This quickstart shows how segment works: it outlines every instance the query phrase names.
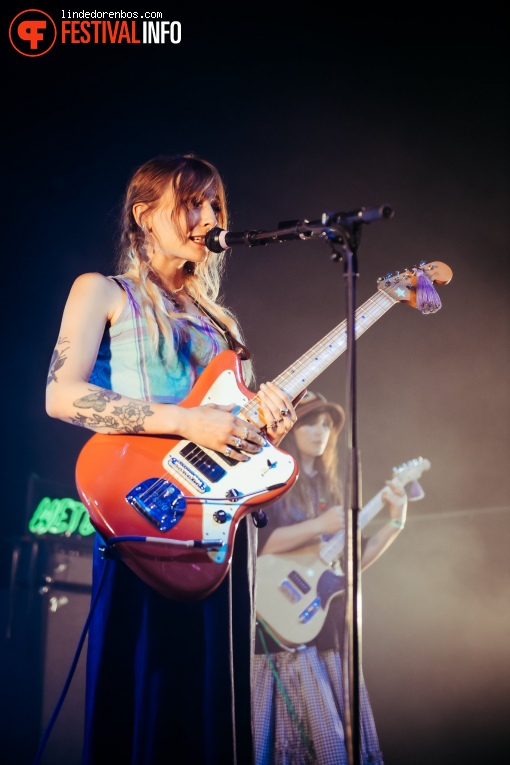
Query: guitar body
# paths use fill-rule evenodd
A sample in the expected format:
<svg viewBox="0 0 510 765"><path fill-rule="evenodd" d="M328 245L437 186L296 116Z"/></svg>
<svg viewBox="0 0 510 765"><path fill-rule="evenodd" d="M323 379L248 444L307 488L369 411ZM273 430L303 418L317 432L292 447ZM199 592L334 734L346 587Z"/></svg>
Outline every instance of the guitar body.
<svg viewBox="0 0 510 765"><path fill-rule="evenodd" d="M76 466L76 482L79 494L89 513L92 524L106 541L116 537L149 537L152 541L125 541L115 544L115 548L126 563L141 579L166 597L177 600L196 600L204 598L216 589L225 577L230 566L236 530L240 519L255 509L272 503L292 487L298 475L298 464L292 456L266 442L262 450L247 462L231 464L225 456L177 437L135 435L131 436L94 434L80 451ZM209 364L197 381L190 394L180 405L187 408L208 404L236 404L240 408L255 396L243 383L241 361L233 351L223 351Z"/></svg>
<svg viewBox="0 0 510 765"><path fill-rule="evenodd" d="M339 566L339 561L344 550L345 536L342 528L325 542L310 545L285 553L260 555L257 561L257 617L267 631L284 647L292 648L303 645L316 638L324 625L332 599L345 590L345 578ZM424 493L418 481L424 471L430 470L430 460L419 457L402 464L399 468L394 468L392 478L398 478L405 487L410 501L423 499ZM362 508L357 520L360 531L384 508L383 489Z"/></svg>
<svg viewBox="0 0 510 765"><path fill-rule="evenodd" d="M332 598L344 591L345 582L343 574L338 574L319 557L320 545L315 545L287 554L268 554L260 556L257 561L257 617L264 625L269 633L280 643L290 647L296 647L309 642L317 636L324 625Z"/></svg>

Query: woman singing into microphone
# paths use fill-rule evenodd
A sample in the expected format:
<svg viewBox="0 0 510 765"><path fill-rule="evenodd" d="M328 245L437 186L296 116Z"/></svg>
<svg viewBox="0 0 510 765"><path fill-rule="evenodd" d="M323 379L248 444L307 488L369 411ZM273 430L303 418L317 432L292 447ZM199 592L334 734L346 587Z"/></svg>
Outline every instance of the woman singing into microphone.
<svg viewBox="0 0 510 765"><path fill-rule="evenodd" d="M289 397L272 383L262 384L259 391L265 433L235 414L232 406L206 405L179 407L208 363L221 351L241 345L241 334L233 314L217 300L224 256L210 252L205 243L208 231L228 223L223 183L214 165L190 154L150 159L133 173L124 196L118 269L114 276L86 273L77 277L69 293L48 377L46 404L49 416L113 437L133 431L133 418L136 414L136 434L173 434L242 462L261 450L265 437L277 444L292 426L296 415ZM211 595L201 601L177 602L165 598L138 578L121 559L105 560L101 554L101 539L97 539L94 557L93 598L103 582L89 632L83 765L160 765L171 762L210 765L246 765L252 761L252 732L250 683L254 622L253 594L255 529L250 517L240 521L229 574ZM243 360L246 383L250 382L250 364Z"/></svg>

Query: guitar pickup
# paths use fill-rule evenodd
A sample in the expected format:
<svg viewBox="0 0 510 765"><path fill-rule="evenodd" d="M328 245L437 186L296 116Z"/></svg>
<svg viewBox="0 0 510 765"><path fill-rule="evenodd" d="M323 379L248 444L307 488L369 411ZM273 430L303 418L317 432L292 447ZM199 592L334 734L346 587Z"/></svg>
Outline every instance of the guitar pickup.
<svg viewBox="0 0 510 765"><path fill-rule="evenodd" d="M279 584L279 589L286 598L292 603L296 603L301 600L302 596L294 586L286 579Z"/></svg>
<svg viewBox="0 0 510 765"><path fill-rule="evenodd" d="M205 493L207 489L207 486L198 475L189 468L189 466L182 461L172 456L168 462L168 465L184 477L201 493Z"/></svg>
<svg viewBox="0 0 510 765"><path fill-rule="evenodd" d="M197 470L206 478L213 483L217 482L226 475L226 470L214 460L204 451L199 446L189 441L180 451L181 456L185 458L189 464ZM235 463L236 460L231 461Z"/></svg>
<svg viewBox="0 0 510 765"><path fill-rule="evenodd" d="M288 576L288 577L293 583L301 592L305 594L309 592L311 588L308 584L303 578L296 570L292 570Z"/></svg>

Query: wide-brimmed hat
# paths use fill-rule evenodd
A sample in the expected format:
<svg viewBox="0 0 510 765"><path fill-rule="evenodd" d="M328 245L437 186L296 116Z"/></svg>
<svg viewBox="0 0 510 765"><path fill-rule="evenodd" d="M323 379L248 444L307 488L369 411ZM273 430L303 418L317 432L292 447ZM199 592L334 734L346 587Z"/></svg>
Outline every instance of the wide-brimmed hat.
<svg viewBox="0 0 510 765"><path fill-rule="evenodd" d="M298 419L296 425L305 416L311 413L318 413L327 412L331 415L335 429L340 433L345 421L345 413L343 408L338 404L328 401L322 394L310 391L307 391L295 407L296 414Z"/></svg>

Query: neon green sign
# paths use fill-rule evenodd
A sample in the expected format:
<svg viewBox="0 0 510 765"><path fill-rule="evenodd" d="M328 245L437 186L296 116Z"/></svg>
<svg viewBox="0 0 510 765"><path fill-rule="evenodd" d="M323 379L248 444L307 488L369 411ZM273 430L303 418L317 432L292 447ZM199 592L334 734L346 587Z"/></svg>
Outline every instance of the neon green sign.
<svg viewBox="0 0 510 765"><path fill-rule="evenodd" d="M83 536L89 536L95 532L86 509L83 503L70 498L51 499L44 496L35 510L28 524L29 531L40 536L47 534L71 536L75 534Z"/></svg>

